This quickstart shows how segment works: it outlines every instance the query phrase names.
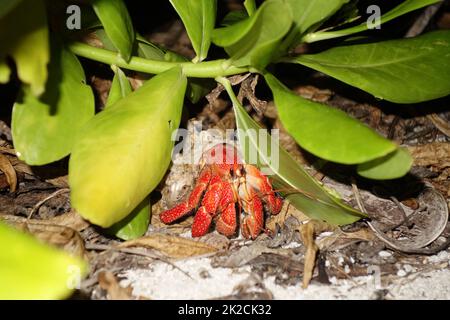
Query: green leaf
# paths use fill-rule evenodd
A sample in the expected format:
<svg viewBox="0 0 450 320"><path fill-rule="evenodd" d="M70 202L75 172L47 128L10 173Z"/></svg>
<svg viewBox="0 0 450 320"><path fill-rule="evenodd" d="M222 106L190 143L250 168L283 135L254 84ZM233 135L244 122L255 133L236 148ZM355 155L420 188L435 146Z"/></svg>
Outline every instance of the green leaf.
<svg viewBox="0 0 450 320"><path fill-rule="evenodd" d="M368 127L340 110L318 103L310 101L294 94L272 75L267 72L265 79L272 91L280 119L286 129L300 145L304 149L319 157L327 160L345 164L356 164L369 161L386 155L396 149L396 144L384 138Z"/></svg>
<svg viewBox="0 0 450 320"><path fill-rule="evenodd" d="M338 47L316 54L298 56L290 61L304 65L329 75L351 85L366 91L378 98L398 103L416 103L446 96L450 93L450 31L436 31L414 38L386 41L376 43L353 45Z"/></svg>
<svg viewBox="0 0 450 320"><path fill-rule="evenodd" d="M94 0L93 7L104 28L106 33L123 58L128 62L131 57L135 39L135 33L129 13L123 0Z"/></svg>
<svg viewBox="0 0 450 320"><path fill-rule="evenodd" d="M366 178L372 179L383 180L400 178L401 177L408 173L412 165L413 160L409 152L406 148L398 148L397 150L383 157L364 163L358 165L357 170L358 174Z"/></svg>
<svg viewBox="0 0 450 320"><path fill-rule="evenodd" d="M302 34L314 27L318 26L322 22L323 22L330 17L335 13L345 4L350 0L313 0L315 1L307 0L286 0L286 2L289 6L291 12L293 16L293 21L295 25L295 28L298 34Z"/></svg>
<svg viewBox="0 0 450 320"><path fill-rule="evenodd" d="M220 81L225 87L233 103L237 123L238 133L238 137L246 162L249 163L248 153L244 150L257 150L258 154L258 166L268 167L273 171L274 175L270 177L274 185L275 189L280 190L285 197L295 207L311 218L322 220L334 225L343 225L352 223L362 218L366 217L366 215L346 205L339 199L330 193L325 189L313 178L280 146L276 140L268 135L267 141L261 140L259 134L251 134L251 132L258 132L261 128L247 113L236 98L228 81ZM278 161L270 161L271 156L277 152L279 156ZM268 148L260 148L261 142Z"/></svg>
<svg viewBox="0 0 450 320"><path fill-rule="evenodd" d="M146 197L126 218L114 224L114 225L107 229L107 233L110 233L123 240L130 240L135 239L144 235L147 231L151 216L151 205L149 197Z"/></svg>
<svg viewBox="0 0 450 320"><path fill-rule="evenodd" d="M11 71L6 61L6 59L2 60L0 60L0 83L5 83L9 82Z"/></svg>
<svg viewBox="0 0 450 320"><path fill-rule="evenodd" d="M172 134L179 126L187 80L180 68L177 67L156 76L146 82L143 86L98 114L84 126L73 149L69 163L69 182L71 189L71 204L85 219L103 227L108 227L123 219L158 185L170 163L173 145Z"/></svg>
<svg viewBox="0 0 450 320"><path fill-rule="evenodd" d="M214 80L206 78L189 78L188 83L188 88L186 94L186 95L190 102L194 103L195 104L200 101L200 99L204 97L215 88L215 84L216 84Z"/></svg>
<svg viewBox="0 0 450 320"><path fill-rule="evenodd" d="M390 11L385 14L381 16L379 24L375 23L370 27L374 28L384 23L385 23L405 14L423 7L442 1L443 0L405 0L399 5ZM309 42L309 43L322 40L340 37L345 36L364 31L368 29L367 21L365 21L361 24L353 27L335 31L320 31L306 35L303 40L305 42Z"/></svg>
<svg viewBox="0 0 450 320"><path fill-rule="evenodd" d="M215 24L217 5L217 0L170 0L170 2L173 6L182 20L197 56L194 60L194 62L199 62L203 60L207 57L209 48L211 43L211 34Z"/></svg>
<svg viewBox="0 0 450 320"><path fill-rule="evenodd" d="M257 9L256 5L255 0L245 0L243 4L248 15L249 16L253 15L256 11Z"/></svg>
<svg viewBox="0 0 450 320"><path fill-rule="evenodd" d="M106 104L105 103L105 108L115 103L119 100L125 97L132 92L132 88L130 83L124 72L116 66L112 66L113 72L114 70L115 75L113 79Z"/></svg>
<svg viewBox="0 0 450 320"><path fill-rule="evenodd" d="M148 41L140 35L137 35L137 46L136 54L137 56L151 60L174 62L188 62L189 59L172 51L161 48L154 44ZM190 78L188 81L188 87L186 93L187 98L193 103L195 104L215 87L215 83L212 79L200 78ZM94 32L102 42L105 48L109 50L116 50L111 48L110 41L102 28Z"/></svg>
<svg viewBox="0 0 450 320"><path fill-rule="evenodd" d="M346 24L353 22L360 18L360 16L358 6L358 1L350 1L345 4L331 17L327 21L327 25L331 25L334 27L329 27L327 30L345 25Z"/></svg>
<svg viewBox="0 0 450 320"><path fill-rule="evenodd" d="M166 50L165 50L150 42L140 35L136 33L136 45L133 51L133 55L141 57L146 59L162 61L165 60ZM111 51L118 52L111 40L108 36L103 28L97 28L94 32L95 36L101 41L104 48ZM188 59L185 60L188 61Z"/></svg>
<svg viewBox="0 0 450 320"><path fill-rule="evenodd" d="M82 126L93 116L95 111L93 94L91 88L85 84L85 76L81 65L73 53L56 44L52 51L52 60L49 66L49 77L45 93L39 98L34 97L26 87L23 94L14 105L12 115L12 134L15 148L20 158L30 165L43 165L61 159L70 153L77 133Z"/></svg>
<svg viewBox="0 0 450 320"><path fill-rule="evenodd" d="M14 59L16 64L18 77L24 83L30 85L32 94L38 96L44 92L47 75L47 64L49 61L49 51L48 32L46 14L44 2L40 0L31 1L28 0L17 3L8 10L9 13L0 20L0 62L2 66L0 73L0 79L3 83L9 81L9 71L7 66L3 62L6 56L10 56Z"/></svg>
<svg viewBox="0 0 450 320"><path fill-rule="evenodd" d="M0 8L0 19L1 19L17 6L22 0L2 0L2 4Z"/></svg>
<svg viewBox="0 0 450 320"><path fill-rule="evenodd" d="M134 239L141 236L146 232L150 221L151 209L149 198L147 197L125 218L107 229L106 232L115 236L123 240L127 240ZM105 108L110 106L129 95L133 91L130 83L124 72L119 68L113 65L112 68L115 74L112 83Z"/></svg>
<svg viewBox="0 0 450 320"><path fill-rule="evenodd" d="M30 235L14 229L0 222L0 300L53 299L61 299L69 297L76 285L78 285L77 280L81 280L87 273L88 267L87 263L79 258L73 257L63 251L42 243Z"/></svg>
<svg viewBox="0 0 450 320"><path fill-rule="evenodd" d="M289 9L283 0L267 0L258 9L254 15L244 20L227 27L215 29L213 33L213 42L220 47L224 47L226 52L230 55L233 65L238 66L251 66L259 70L263 70L271 61L275 51L281 40L289 30L292 22Z"/></svg>
<svg viewBox="0 0 450 320"><path fill-rule="evenodd" d="M246 19L249 17L248 13L244 10L236 10L228 13L223 19L220 24L222 26L227 27L225 26L230 26L236 23Z"/></svg>
<svg viewBox="0 0 450 320"><path fill-rule="evenodd" d="M162 49L156 45L148 41L143 37L139 35L137 35L137 55L140 57L146 58L146 59L162 61L166 59L165 58L166 52Z"/></svg>

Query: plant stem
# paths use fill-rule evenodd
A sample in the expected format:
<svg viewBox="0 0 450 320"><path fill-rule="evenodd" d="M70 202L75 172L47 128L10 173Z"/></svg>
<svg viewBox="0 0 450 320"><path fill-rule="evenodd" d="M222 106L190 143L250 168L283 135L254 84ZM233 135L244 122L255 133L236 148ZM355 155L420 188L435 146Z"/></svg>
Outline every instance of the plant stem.
<svg viewBox="0 0 450 320"><path fill-rule="evenodd" d="M186 62L172 62L153 60L133 56L128 63L116 52L95 47L79 42L75 42L68 45L69 49L78 56L86 58L111 65L115 65L121 68L152 74L158 74L168 70L176 66L181 66L186 77L203 78L213 78L233 75L247 72L250 70L245 67L238 67L232 66L228 60L216 60L198 63Z"/></svg>
<svg viewBox="0 0 450 320"><path fill-rule="evenodd" d="M320 31L308 34L303 37L302 42L309 43L331 39L341 37L358 32L363 31L363 29L360 30L355 28L357 30L352 32L346 33L342 31L335 31L337 32L330 31L326 32Z"/></svg>

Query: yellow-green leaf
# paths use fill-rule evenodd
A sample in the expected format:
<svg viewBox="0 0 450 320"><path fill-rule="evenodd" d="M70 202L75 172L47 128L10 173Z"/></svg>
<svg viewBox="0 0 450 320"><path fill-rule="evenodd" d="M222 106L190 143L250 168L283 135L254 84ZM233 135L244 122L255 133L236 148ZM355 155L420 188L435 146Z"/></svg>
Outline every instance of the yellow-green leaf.
<svg viewBox="0 0 450 320"><path fill-rule="evenodd" d="M214 28L216 16L217 0L170 0L170 2L175 9L182 20L197 56L194 60L194 62L199 62L203 60L207 57L208 52L211 42L211 33Z"/></svg>
<svg viewBox="0 0 450 320"><path fill-rule="evenodd" d="M135 239L144 235L147 231L151 216L151 205L149 197L146 197L126 218L116 223L106 230L108 233L113 234L117 237L123 240L130 240Z"/></svg>
<svg viewBox="0 0 450 320"><path fill-rule="evenodd" d="M60 299L67 298L76 287L80 285L79 281L87 274L88 267L86 262L65 252L42 243L30 235L14 229L0 222L0 300L13 299Z"/></svg>
<svg viewBox="0 0 450 320"><path fill-rule="evenodd" d="M132 88L130 83L126 75L121 69L116 66L111 66L115 74L112 82L107 101L105 107L112 105L119 100L125 97L132 92Z"/></svg>
<svg viewBox="0 0 450 320"><path fill-rule="evenodd" d="M123 59L128 61L131 57L135 40L135 31L125 3L121 0L93 0L93 6L94 10L101 22L107 35L119 52Z"/></svg>
<svg viewBox="0 0 450 320"><path fill-rule="evenodd" d="M155 188L162 178L170 163L173 144L171 137L179 125L187 81L180 68L176 67L160 74L147 81L143 86L98 114L86 124L79 136L72 152L69 164L69 182L71 189L71 204L85 218L102 227L108 227L123 219Z"/></svg>
<svg viewBox="0 0 450 320"><path fill-rule="evenodd" d="M61 46L55 44L52 54L52 59L49 69L49 77L45 92L41 97L37 98L26 88L15 104L12 113L12 132L14 145L20 159L31 165L43 165L61 159L70 153L77 133L82 126L94 115L94 98L91 88L85 84L85 76L81 65L75 55Z"/></svg>
<svg viewBox="0 0 450 320"><path fill-rule="evenodd" d="M21 81L31 87L31 93L36 96L41 95L44 91L47 78L47 64L49 61L49 47L47 21L45 7L43 0L24 0L12 7L12 8L0 21L0 64L2 64L0 72L0 82L4 83L9 80L9 73L3 63L5 57L10 56L15 60L18 76Z"/></svg>

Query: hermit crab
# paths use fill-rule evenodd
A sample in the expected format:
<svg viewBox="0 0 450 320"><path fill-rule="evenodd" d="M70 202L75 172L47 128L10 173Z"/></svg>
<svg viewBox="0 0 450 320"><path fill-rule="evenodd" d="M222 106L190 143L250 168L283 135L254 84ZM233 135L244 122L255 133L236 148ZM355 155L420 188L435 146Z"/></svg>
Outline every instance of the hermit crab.
<svg viewBox="0 0 450 320"><path fill-rule="evenodd" d="M268 178L259 171L257 167L242 162L235 147L230 144L220 143L208 150L202 155L201 162L202 167L198 178L193 190L187 199L173 208L161 213L160 218L163 223L169 224L187 215L196 211L191 231L193 237L199 237L206 234L214 222L217 231L226 236L231 236L235 234L239 224L243 237L255 239L264 229L264 211L274 214L278 214L282 206L282 200L274 191Z"/></svg>

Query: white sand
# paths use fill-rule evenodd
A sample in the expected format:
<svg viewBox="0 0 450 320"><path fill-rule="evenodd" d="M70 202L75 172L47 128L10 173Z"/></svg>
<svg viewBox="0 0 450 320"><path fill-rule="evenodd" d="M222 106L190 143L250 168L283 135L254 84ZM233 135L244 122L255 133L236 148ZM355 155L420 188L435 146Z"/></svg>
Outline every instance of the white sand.
<svg viewBox="0 0 450 320"><path fill-rule="evenodd" d="M237 286L248 283L252 276L248 266L237 269L221 268L212 268L209 258L195 258L178 262L174 264L184 272L168 264L161 262L154 263L147 269L128 270L121 275L126 278L120 282L122 286L132 285L134 295L155 299L210 299L233 294ZM414 273L414 269L407 265L402 267L400 276L393 280L383 287L373 276L360 277L347 280L341 280L331 279L332 285L311 284L305 291L299 284L285 287L275 284L273 276L264 280L264 284L271 292L275 299L376 299L383 288L386 299L450 299L450 270L448 266L448 253L442 253L438 255L430 257L428 263L439 263L444 266L442 270L436 270L425 273ZM387 282L383 278L383 283Z"/></svg>

